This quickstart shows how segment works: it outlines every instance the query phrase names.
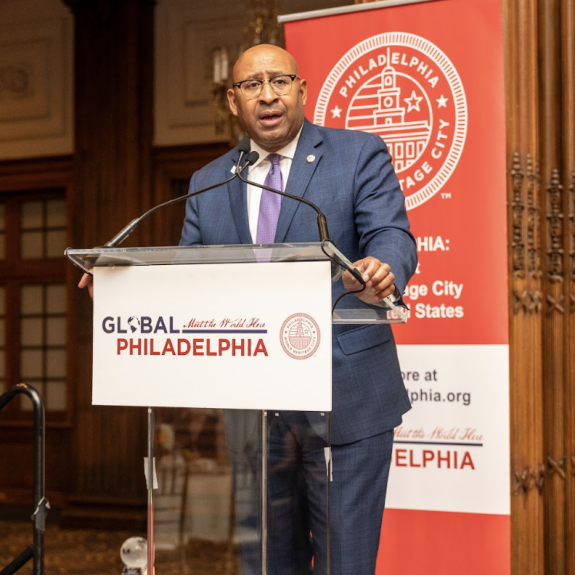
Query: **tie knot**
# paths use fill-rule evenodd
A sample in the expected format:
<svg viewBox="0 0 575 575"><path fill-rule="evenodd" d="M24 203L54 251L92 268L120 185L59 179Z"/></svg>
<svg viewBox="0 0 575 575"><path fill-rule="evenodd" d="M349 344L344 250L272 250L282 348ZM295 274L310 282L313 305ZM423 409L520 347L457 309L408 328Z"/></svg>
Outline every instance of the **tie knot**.
<svg viewBox="0 0 575 575"><path fill-rule="evenodd" d="M273 153L274 154L269 154L266 159L275 167L275 166L279 166L280 161L281 157L280 155Z"/></svg>

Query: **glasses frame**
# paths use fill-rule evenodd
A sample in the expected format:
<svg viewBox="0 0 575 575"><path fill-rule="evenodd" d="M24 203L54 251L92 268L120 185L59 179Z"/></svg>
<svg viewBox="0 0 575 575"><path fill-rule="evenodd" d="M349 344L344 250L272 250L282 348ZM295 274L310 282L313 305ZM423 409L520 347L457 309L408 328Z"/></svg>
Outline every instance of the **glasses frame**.
<svg viewBox="0 0 575 575"><path fill-rule="evenodd" d="M232 84L232 86L238 88L241 92L244 97L248 100L252 100L256 99L260 96L263 89L264 83L268 82L274 93L279 96L285 96L289 94L296 79L300 79L300 77L295 74L279 74L268 79L263 79L249 78ZM289 91L284 94L278 94L272 85L272 81L281 77L290 77L292 81ZM242 89L242 84L247 82L260 82L260 90L257 95L247 99L247 97Z"/></svg>

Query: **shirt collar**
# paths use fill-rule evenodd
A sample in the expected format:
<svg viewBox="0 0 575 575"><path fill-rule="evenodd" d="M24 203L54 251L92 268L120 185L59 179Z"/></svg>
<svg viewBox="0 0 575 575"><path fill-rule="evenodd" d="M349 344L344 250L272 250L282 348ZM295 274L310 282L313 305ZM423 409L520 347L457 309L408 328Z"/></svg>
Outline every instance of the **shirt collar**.
<svg viewBox="0 0 575 575"><path fill-rule="evenodd" d="M293 160L301 134L303 127L303 123L302 126L295 137L291 142L275 153L285 158ZM250 142L250 150L258 152L259 156L258 160L249 169L250 172L261 164L267 157L270 153L262 148L251 139Z"/></svg>

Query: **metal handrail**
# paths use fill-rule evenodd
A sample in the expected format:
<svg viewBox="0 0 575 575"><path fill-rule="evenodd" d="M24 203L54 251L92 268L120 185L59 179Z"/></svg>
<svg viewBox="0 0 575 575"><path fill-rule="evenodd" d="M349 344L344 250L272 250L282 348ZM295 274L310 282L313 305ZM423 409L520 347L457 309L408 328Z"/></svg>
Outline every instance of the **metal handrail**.
<svg viewBox="0 0 575 575"><path fill-rule="evenodd" d="M33 403L34 435L34 512L31 518L33 522L33 532L34 542L8 565L0 571L0 575L12 575L31 559L33 558L33 575L44 575L44 537L46 516L50 507L45 494L45 410L43 402L37 391L27 384L22 383L14 386L0 396L0 411L18 394L27 395Z"/></svg>

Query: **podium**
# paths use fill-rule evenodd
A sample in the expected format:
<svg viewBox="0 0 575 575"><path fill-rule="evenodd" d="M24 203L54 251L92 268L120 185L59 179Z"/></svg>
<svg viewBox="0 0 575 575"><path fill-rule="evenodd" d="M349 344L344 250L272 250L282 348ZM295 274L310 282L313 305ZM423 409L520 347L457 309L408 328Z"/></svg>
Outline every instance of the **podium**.
<svg viewBox="0 0 575 575"><path fill-rule="evenodd" d="M314 572L329 574L329 480L331 473L330 428L332 365L332 324L397 323L407 320L400 309L364 304L351 294L333 312L332 301L345 291L340 279L348 260L331 244L295 243L289 244L143 248L68 249L65 254L77 267L94 274L94 331L93 404L148 407L148 455L145 466L148 492L148 573L153 573L155 545L155 491L163 488L157 481L155 408L186 408L224 411L222 417L233 486L233 519L228 526L240 553L243 575L278 573L277 566L313 556ZM305 491L314 504L311 533L298 532L297 524L310 518L301 494ZM303 458L308 466L302 474L299 442L310 448ZM184 490L188 493L188 473Z"/></svg>

